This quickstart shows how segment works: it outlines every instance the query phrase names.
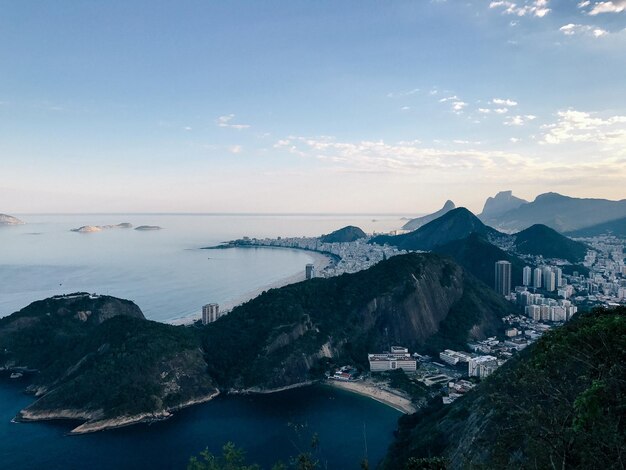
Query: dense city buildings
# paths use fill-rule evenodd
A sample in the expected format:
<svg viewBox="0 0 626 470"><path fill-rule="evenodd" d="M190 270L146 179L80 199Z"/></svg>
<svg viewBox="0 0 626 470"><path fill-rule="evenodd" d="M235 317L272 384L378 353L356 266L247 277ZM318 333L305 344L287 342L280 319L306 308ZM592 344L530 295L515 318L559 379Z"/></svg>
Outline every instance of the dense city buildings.
<svg viewBox="0 0 626 470"><path fill-rule="evenodd" d="M371 372L379 372L391 370L401 369L407 372L415 372L417 368L417 359L410 355L407 348L396 346L392 346L390 352L367 354Z"/></svg>

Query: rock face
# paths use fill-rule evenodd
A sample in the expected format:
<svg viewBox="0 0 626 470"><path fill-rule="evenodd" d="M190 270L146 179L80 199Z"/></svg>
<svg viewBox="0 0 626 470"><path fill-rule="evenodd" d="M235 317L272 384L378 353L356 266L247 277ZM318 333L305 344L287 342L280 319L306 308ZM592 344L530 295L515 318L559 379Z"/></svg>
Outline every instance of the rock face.
<svg viewBox="0 0 626 470"><path fill-rule="evenodd" d="M402 228L403 230L407 230L411 231L415 230L432 221L442 216L448 212L456 208L454 202L450 200L447 200L444 205L441 209L431 214L409 220Z"/></svg>
<svg viewBox="0 0 626 470"><path fill-rule="evenodd" d="M67 296L60 296L36 302L8 317L0 319L0 365L10 368L19 366L39 370L28 389L38 399L18 414L17 419L25 421L71 418L87 421L75 432L87 432L168 417L174 409L210 399L218 390L206 372L206 365L199 340L191 329L147 321L138 307L132 302L111 297L79 293Z"/></svg>
<svg viewBox="0 0 626 470"><path fill-rule="evenodd" d="M322 235L321 240L324 243L342 243L351 242L368 237L363 230L358 227L352 226L347 226L326 235Z"/></svg>
<svg viewBox="0 0 626 470"><path fill-rule="evenodd" d="M509 191L502 191L498 193L493 197L489 197L486 201L482 213L478 217L486 223L489 224L492 219L504 213L529 203L526 200L513 196L512 191L508 190Z"/></svg>
<svg viewBox="0 0 626 470"><path fill-rule="evenodd" d="M519 231L536 224L542 224L563 233L626 217L626 199L615 201L600 199L586 199L569 197L554 193L546 193L538 196L534 201L490 218L491 224L496 228L508 231Z"/></svg>
<svg viewBox="0 0 626 470"><path fill-rule="evenodd" d="M495 334L502 327L500 318L512 308L505 301L450 260L431 254L413 254L392 257L363 272L326 279L317 279L272 290L237 308L204 330L204 342L209 372L223 388L239 390L254 389L274 389L309 381L322 373L328 361L359 364L367 368L367 352L386 350L390 344L402 344L415 350L430 351L444 344L448 347L463 347L468 338Z"/></svg>
<svg viewBox="0 0 626 470"><path fill-rule="evenodd" d="M19 225L24 224L26 223L17 218L6 214L0 214L0 226L3 225Z"/></svg>
<svg viewBox="0 0 626 470"><path fill-rule="evenodd" d="M390 236L386 235L373 238L370 242L380 244L388 244L406 250L430 250L437 246L443 245L452 241L464 238L475 232L488 238L501 238L506 236L491 228L485 225L473 214L465 208L457 208L434 220L414 231L409 233L395 236Z"/></svg>

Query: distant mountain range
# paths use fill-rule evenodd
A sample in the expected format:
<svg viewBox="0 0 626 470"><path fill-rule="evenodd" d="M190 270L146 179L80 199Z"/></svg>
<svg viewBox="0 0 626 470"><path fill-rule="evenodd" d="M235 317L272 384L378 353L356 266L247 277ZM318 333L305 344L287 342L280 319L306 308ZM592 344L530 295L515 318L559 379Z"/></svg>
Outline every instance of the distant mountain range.
<svg viewBox="0 0 626 470"><path fill-rule="evenodd" d="M486 223L489 224L491 220L507 212L518 208L523 205L527 204L529 202L525 200L512 195L512 190L502 191L498 193L493 197L489 197L486 201L482 213L477 216Z"/></svg>
<svg viewBox="0 0 626 470"><path fill-rule="evenodd" d="M0 226L3 225L19 225L24 224L26 223L17 218L6 214L0 214Z"/></svg>
<svg viewBox="0 0 626 470"><path fill-rule="evenodd" d="M415 230L428 223L442 216L448 212L456 208L455 204L451 200L447 200L443 207L439 210L431 214L409 220L402 228L403 230L407 230L411 231Z"/></svg>
<svg viewBox="0 0 626 470"><path fill-rule="evenodd" d="M507 191L503 197L500 192L493 201L510 201L500 207L505 207L509 204L515 204L522 203L517 207L511 208L503 212L499 210L494 213L488 206L493 206L494 202L487 201L485 207L490 210L480 215L483 221L500 230L511 232L522 230L536 224L542 224L561 232L570 232L587 227L626 217L626 199L618 201L602 199L589 199L569 197L554 193L547 193L537 196L534 201L528 203L511 195L506 196Z"/></svg>
<svg viewBox="0 0 626 470"><path fill-rule="evenodd" d="M352 226L346 226L331 233L320 237L321 242L326 243L339 243L352 242L367 237L366 233L358 227Z"/></svg>
<svg viewBox="0 0 626 470"><path fill-rule="evenodd" d="M521 283L521 269L528 263L519 258L520 254L562 259L574 264L582 262L589 248L584 244L573 240L544 225L534 225L513 235L502 233L486 225L466 208L458 208L451 211L410 233L394 236L389 235L374 237L370 243L387 244L405 250L414 250L433 251L450 256L477 277L490 286L494 286L494 262L501 260L511 261L513 279L518 279Z"/></svg>
<svg viewBox="0 0 626 470"><path fill-rule="evenodd" d="M626 217L587 227L566 233L566 235L574 238L581 237L592 237L602 235L612 235L620 237L626 237Z"/></svg>

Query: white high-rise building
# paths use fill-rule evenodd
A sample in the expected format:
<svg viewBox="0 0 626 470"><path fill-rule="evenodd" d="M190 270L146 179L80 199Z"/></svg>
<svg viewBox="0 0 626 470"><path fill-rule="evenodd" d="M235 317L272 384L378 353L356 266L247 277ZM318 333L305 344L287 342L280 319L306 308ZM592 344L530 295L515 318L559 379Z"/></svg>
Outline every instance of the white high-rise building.
<svg viewBox="0 0 626 470"><path fill-rule="evenodd" d="M544 267L542 273L543 287L546 291L553 292L556 288L556 277L554 271L549 267Z"/></svg>
<svg viewBox="0 0 626 470"><path fill-rule="evenodd" d="M537 288L541 288L542 284L542 272L540 268L536 268L533 272L533 287Z"/></svg>
<svg viewBox="0 0 626 470"><path fill-rule="evenodd" d="M523 285L526 286L530 286L532 282L532 270L529 266L525 266L523 269Z"/></svg>
<svg viewBox="0 0 626 470"><path fill-rule="evenodd" d="M553 270L556 280L556 287L559 288L563 286L563 280L562 273L562 269L558 267L554 267Z"/></svg>
<svg viewBox="0 0 626 470"><path fill-rule="evenodd" d="M216 303L211 303L203 306L202 309L202 324L206 325L215 321L220 317L219 310L219 305Z"/></svg>

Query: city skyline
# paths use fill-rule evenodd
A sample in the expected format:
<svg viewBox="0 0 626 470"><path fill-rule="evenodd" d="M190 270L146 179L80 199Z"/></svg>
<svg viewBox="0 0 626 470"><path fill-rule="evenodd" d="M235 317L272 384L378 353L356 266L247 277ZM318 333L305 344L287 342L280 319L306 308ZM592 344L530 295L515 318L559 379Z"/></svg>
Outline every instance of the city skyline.
<svg viewBox="0 0 626 470"><path fill-rule="evenodd" d="M0 187L1 213L66 212L427 213L440 208L446 198L479 213L486 197L511 188L515 195L532 201L537 194L553 191L571 196L623 199L626 174L626 64L622 58L626 43L626 1L543 0L458 2L433 0L421 2L273 2L183 3L157 2L5 3L0 21L0 54L4 70L0 77L0 145L4 182Z"/></svg>

